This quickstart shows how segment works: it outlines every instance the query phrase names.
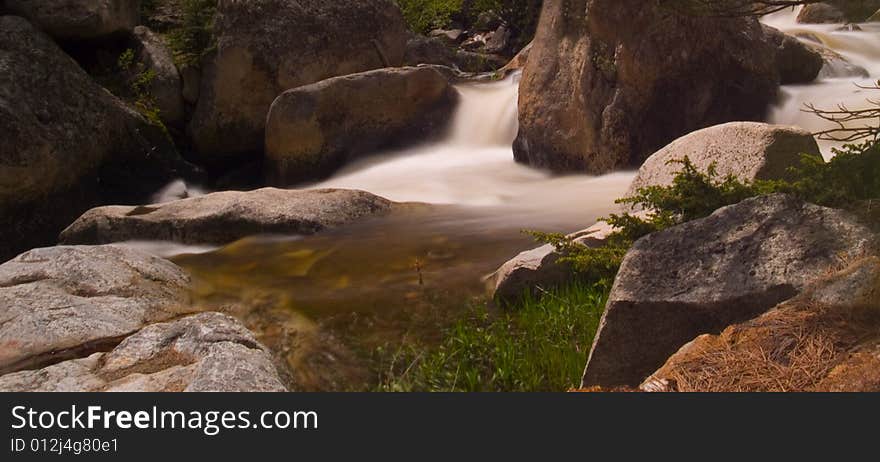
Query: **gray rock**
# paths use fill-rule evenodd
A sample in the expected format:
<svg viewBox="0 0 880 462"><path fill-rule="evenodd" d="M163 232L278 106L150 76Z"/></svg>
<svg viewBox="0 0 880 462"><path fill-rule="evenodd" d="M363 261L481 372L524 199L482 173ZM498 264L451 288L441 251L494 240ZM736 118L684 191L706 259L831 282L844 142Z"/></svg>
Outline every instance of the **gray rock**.
<svg viewBox="0 0 880 462"><path fill-rule="evenodd" d="M249 192L220 192L166 203L136 207L116 206L101 207L88 211L61 233L60 242L67 244L94 244L133 240L165 240L191 244L204 243L225 244L250 235L269 233L313 234L324 229L350 223L364 218L381 216L391 212L395 204L385 199L365 192L349 190L285 190L266 188Z"/></svg>
<svg viewBox="0 0 880 462"><path fill-rule="evenodd" d="M10 12L24 17L50 35L58 39L73 39L77 40L103 38L113 35L130 33L140 20L140 0L6 0L6 7Z"/></svg>
<svg viewBox="0 0 880 462"><path fill-rule="evenodd" d="M272 104L266 124L266 152L267 176L273 184L284 185L328 175L348 161L392 144L399 146L408 141L421 141L445 127L453 111L456 92L442 72L430 67L409 67L377 70L333 78L284 92Z"/></svg>
<svg viewBox="0 0 880 462"><path fill-rule="evenodd" d="M804 203L786 195L772 195L750 199L716 211L712 216L647 236L637 241L624 260L611 293L584 375L583 386L636 386L682 346L701 334L717 333L729 325L750 319L795 296L809 283L823 275L841 259L865 254L876 242L874 234L845 212Z"/></svg>
<svg viewBox="0 0 880 462"><path fill-rule="evenodd" d="M93 247L56 247L31 250L0 266L0 374L47 365L61 360L80 357L116 344L123 338L149 324L173 318L189 310L189 277L174 264L147 254L114 246Z"/></svg>
<svg viewBox="0 0 880 462"><path fill-rule="evenodd" d="M758 179L766 180L788 178L788 168L800 165L801 156L805 154L822 159L819 146L810 132L797 127L773 125L751 122L733 122L700 130L681 137L648 158L639 170L626 195L633 196L641 187L671 185L676 173L682 169L677 161L687 157L701 171L705 171L714 163L720 177L732 175L742 180L752 181Z"/></svg>
<svg viewBox="0 0 880 462"><path fill-rule="evenodd" d="M85 358L66 361L37 370L21 372L0 376L0 391L66 391L189 392L281 392L286 390L267 350L257 342L252 333L233 318L219 313L202 313L171 322L148 326L128 337L107 353L97 353Z"/></svg>
<svg viewBox="0 0 880 462"><path fill-rule="evenodd" d="M27 249L54 243L59 231L86 210L102 203L134 203L142 201L167 182L187 174L191 167L181 159L165 131L149 122L97 84L47 36L20 17L0 16L0 133L4 134L0 148L0 213L4 218L4 224L0 229L0 239L4 244L0 252L1 262Z"/></svg>
<svg viewBox="0 0 880 462"><path fill-rule="evenodd" d="M177 126L182 124L185 116L181 77L174 63L172 54L162 40L146 27L139 26L134 29L134 38L138 46L139 58L146 71L152 71L155 76L150 83L148 89L151 96L155 99L156 105L160 112L159 116L167 124Z"/></svg>
<svg viewBox="0 0 880 462"><path fill-rule="evenodd" d="M275 0L219 1L213 28L214 51L203 61L201 91L189 127L196 150L208 161L261 156L263 151L265 123L269 108L276 97L284 91L333 77L402 64L407 37L406 26L401 12L393 0L333 0L313 1Z"/></svg>
<svg viewBox="0 0 880 462"><path fill-rule="evenodd" d="M680 14L655 2L640 0L545 0L534 42L519 88L519 132L513 148L516 161L561 172L603 173L636 165L671 141L696 129L730 121L761 120L777 95L779 78L775 50L755 18L722 18Z"/></svg>
<svg viewBox="0 0 880 462"><path fill-rule="evenodd" d="M880 8L880 0L829 0L824 2L811 4L804 6L797 18L798 23L856 23L868 21Z"/></svg>
<svg viewBox="0 0 880 462"><path fill-rule="evenodd" d="M194 65L187 65L180 68L180 73L182 81L182 96L185 101L190 104L196 104L199 98L201 72L198 66Z"/></svg>
<svg viewBox="0 0 880 462"><path fill-rule="evenodd" d="M430 64L446 66L468 73L479 73L495 71L505 65L505 60L501 57L489 54L472 52L449 47L440 40L421 36L417 36L410 39L407 43L404 63L409 66L414 66L424 64Z"/></svg>
<svg viewBox="0 0 880 462"><path fill-rule="evenodd" d="M441 29L437 29L432 31L428 35L428 37L437 39L441 41L448 46L457 46L461 42L464 37L464 31L460 29L445 30Z"/></svg>

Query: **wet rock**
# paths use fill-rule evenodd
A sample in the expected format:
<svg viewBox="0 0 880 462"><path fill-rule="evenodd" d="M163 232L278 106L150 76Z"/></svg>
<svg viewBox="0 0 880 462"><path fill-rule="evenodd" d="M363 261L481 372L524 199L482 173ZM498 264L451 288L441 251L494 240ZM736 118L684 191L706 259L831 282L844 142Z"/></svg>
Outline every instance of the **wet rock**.
<svg viewBox="0 0 880 462"><path fill-rule="evenodd" d="M870 18L880 7L880 0L830 0L825 2L806 5L801 11L796 19L800 23L820 24L823 23L854 23L864 22Z"/></svg>
<svg viewBox="0 0 880 462"><path fill-rule="evenodd" d="M626 197L634 196L640 188L671 185L676 173L681 170L681 165L676 162L686 157L701 171L705 172L710 166L714 165L720 178L732 175L742 180L752 181L758 179L767 180L788 178L788 168L800 165L801 156L805 154L821 159L821 152L811 132L795 127L749 122L733 122L693 132L673 142L647 159L632 182Z"/></svg>
<svg viewBox="0 0 880 462"><path fill-rule="evenodd" d="M312 234L325 229L372 217L382 216L391 212L395 204L387 200L365 192L349 190L285 190L267 188L249 192L221 192L160 204L135 207L121 206L100 207L87 212L61 233L60 242L67 244L95 244L134 240L164 240L190 244L208 243L225 244L250 235L276 233Z"/></svg>
<svg viewBox="0 0 880 462"><path fill-rule="evenodd" d="M330 0L305 2L289 0L252 0L247 2L225 1L219 3L213 27L215 49L203 63L200 95L189 127L195 147L206 162L222 162L231 158L258 158L263 152L265 123L269 108L276 97L284 91L333 77L402 64L407 37L406 26L401 12L392 0Z"/></svg>
<svg viewBox="0 0 880 462"><path fill-rule="evenodd" d="M334 78L287 91L278 97L270 109L266 130L267 175L273 184L286 185L308 179L313 179L328 175L348 161L390 145L401 145L407 140L422 140L444 128L453 110L456 93L442 73L430 67L383 69Z"/></svg>
<svg viewBox="0 0 880 462"><path fill-rule="evenodd" d="M880 392L880 347L875 334L880 326L880 260L876 256L857 260L841 271L822 278L808 287L801 296L783 303L755 319L731 326L718 335L702 335L680 349L642 385L643 389L651 388L652 383L663 382L676 384L673 391L694 392L765 392L769 391Z"/></svg>
<svg viewBox="0 0 880 462"><path fill-rule="evenodd" d="M28 249L54 243L58 232L88 208L106 202L125 203L141 202L172 179L187 175L192 167L181 159L164 129L149 122L97 84L47 36L20 17L0 16L0 130L4 140L0 147L0 213L4 218L4 224L0 229L0 262Z"/></svg>
<svg viewBox="0 0 880 462"><path fill-rule="evenodd" d="M102 1L88 0L6 0L6 9L12 13L22 16L54 38L65 40L79 40L105 38L109 36L130 33L140 21L140 0L106 0Z"/></svg>
<svg viewBox="0 0 880 462"><path fill-rule="evenodd" d="M125 337L152 323L165 321L188 311L189 277L179 268L170 262L136 251L113 246L93 247L55 247L31 250L0 266L0 374L45 366L63 360L82 357L115 345Z"/></svg>
<svg viewBox="0 0 880 462"><path fill-rule="evenodd" d="M407 43L407 47L404 61L407 66L414 66L424 64L442 65L457 69L463 72L474 73L490 72L500 68L505 65L505 60L499 56L481 53L477 53L449 47L440 40L417 36L410 39Z"/></svg>
<svg viewBox="0 0 880 462"><path fill-rule="evenodd" d="M611 293L584 375L583 386L638 385L681 347L699 335L719 332L730 325L748 320L801 293L807 285L825 274L841 259L858 257L876 245L874 234L845 212L804 203L789 196L777 194L748 200L716 211L712 216L649 235L636 242L624 260Z"/></svg>
<svg viewBox="0 0 880 462"><path fill-rule="evenodd" d="M822 55L797 39L774 28L764 25L764 29L768 38L776 47L776 58L780 79L780 83L784 85L789 84L810 83L816 79L823 67L824 63Z"/></svg>
<svg viewBox="0 0 880 462"><path fill-rule="evenodd" d="M0 376L0 391L53 391L202 392L287 392L267 350L255 340L253 334L233 318L219 313L202 313L171 322L148 326L128 337L108 353L96 353L85 358L66 361L37 370L21 372Z"/></svg>
<svg viewBox="0 0 880 462"><path fill-rule="evenodd" d="M766 37L760 24L753 18L716 18L685 16L657 4L636 0L546 0L529 60L522 77L519 102L519 133L514 146L515 157L520 162L555 170L600 173L640 163L651 154L678 137L704 127L735 120L762 120L768 106L775 101L779 82L775 48Z"/></svg>
<svg viewBox="0 0 880 462"><path fill-rule="evenodd" d="M150 95L154 98L156 106L159 111L159 116L166 124L178 126L182 124L185 116L181 77L174 63L172 54L162 40L146 27L140 25L134 29L134 38L136 42L140 61L143 65L144 71L152 73L153 77L149 84L147 89Z"/></svg>

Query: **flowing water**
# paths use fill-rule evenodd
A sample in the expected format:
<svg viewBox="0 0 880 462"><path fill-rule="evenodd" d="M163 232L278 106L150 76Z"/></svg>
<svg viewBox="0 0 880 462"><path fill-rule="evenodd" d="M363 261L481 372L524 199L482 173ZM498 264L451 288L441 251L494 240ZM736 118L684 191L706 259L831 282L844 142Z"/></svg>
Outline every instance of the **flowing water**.
<svg viewBox="0 0 880 462"><path fill-rule="evenodd" d="M821 73L818 81L804 85L783 86L781 94L781 102L772 110L768 122L796 125L814 132L834 128L833 124L803 110L806 103L812 104L821 109L835 109L840 103L853 110L863 109L871 106L869 100L880 101L880 91L861 88L873 86L880 78L880 23L860 24L854 28L831 24L812 25L798 24L796 18L802 6L792 10L783 11L764 18L765 23L798 38L804 43L821 47L843 58L827 64ZM820 141L824 156L829 159L833 154L831 148L838 147L843 143Z"/></svg>
<svg viewBox="0 0 880 462"><path fill-rule="evenodd" d="M358 356L386 342L409 335L425 338L436 336L448 314L464 309L471 299L485 292L481 278L518 252L534 245L520 230L573 231L591 225L596 219L616 209L613 201L625 192L634 173L623 172L597 177L585 175L557 176L514 163L511 146L517 131L517 74L499 82L459 85L460 102L446 136L437 142L372 156L350 164L327 181L299 187L361 189L400 202L422 202L430 205L308 237L252 237L218 249L198 248L173 258L194 275L197 301L209 308L236 312L236 306L246 305L244 319L274 351L291 351L288 360L303 389L341 389L344 382L368 381ZM838 52L849 64L838 63L823 70L823 78L815 84L783 87L781 100L768 117L771 122L798 125L814 131L825 128L821 121L801 111L806 102L829 108L842 101L856 108L864 104L868 93L855 84L869 84L880 76L880 25L864 25L862 31L838 31L836 25L806 26L794 24L795 10L765 18L766 23ZM154 250L178 255L182 251L154 246ZM830 156L831 143L823 146Z"/></svg>

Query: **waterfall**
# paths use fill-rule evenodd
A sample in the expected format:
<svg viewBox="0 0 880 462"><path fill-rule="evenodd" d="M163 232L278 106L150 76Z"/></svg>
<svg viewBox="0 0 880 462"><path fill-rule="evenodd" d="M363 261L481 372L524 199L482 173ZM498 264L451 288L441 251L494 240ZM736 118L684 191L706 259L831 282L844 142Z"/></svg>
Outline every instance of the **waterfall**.
<svg viewBox="0 0 880 462"><path fill-rule="evenodd" d="M804 43L822 48L830 55L839 55L841 59L826 64L817 81L806 85L793 85L783 86L779 103L773 108L768 118L771 123L794 125L816 132L835 127L834 125L802 110L805 104L813 104L818 108L833 109L842 104L851 109L863 109L869 107L869 99L878 100L880 92L859 88L875 84L880 77L880 23L859 24L857 28L843 27L839 24L800 24L795 21L800 8L773 14L763 18L763 22L796 37ZM820 141L824 156L829 159L832 155L832 148L842 144L826 141Z"/></svg>

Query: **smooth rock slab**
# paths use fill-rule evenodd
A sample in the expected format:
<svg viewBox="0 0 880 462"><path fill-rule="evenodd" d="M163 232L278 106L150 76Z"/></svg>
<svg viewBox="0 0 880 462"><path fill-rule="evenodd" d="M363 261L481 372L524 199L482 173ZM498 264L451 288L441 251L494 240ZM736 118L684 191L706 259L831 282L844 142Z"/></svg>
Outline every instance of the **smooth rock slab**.
<svg viewBox="0 0 880 462"><path fill-rule="evenodd" d="M67 361L38 370L18 372L0 377L0 391L126 391L149 392L278 392L287 391L274 367L269 353L244 326L233 318L219 313L202 313L171 322L151 325L128 337L108 353L97 353L85 358Z"/></svg>
<svg viewBox="0 0 880 462"><path fill-rule="evenodd" d="M810 132L797 127L775 125L753 122L733 122L695 131L674 141L648 158L639 170L627 193L627 197L635 195L640 188L671 185L675 176L681 169L681 164L676 162L686 157L701 171L705 172L713 163L720 179L729 175L745 181L780 179L788 177L788 168L800 165L802 154L822 158L819 146Z"/></svg>
<svg viewBox="0 0 880 462"><path fill-rule="evenodd" d="M60 242L67 244L92 244L116 242L128 240L162 240L193 244L202 243L225 244L250 235L276 233L309 234L362 219L381 216L391 212L396 203L365 192L352 190L286 190L265 188L249 192L221 192L159 204L135 207L121 206L100 207L88 211L61 233Z"/></svg>
<svg viewBox="0 0 880 462"><path fill-rule="evenodd" d="M190 280L183 270L169 262L141 252L114 246L92 247L53 247L29 251L0 266L0 374L82 356L116 344L123 338L149 324L177 317L188 309Z"/></svg>
<svg viewBox="0 0 880 462"><path fill-rule="evenodd" d="M739 204L720 209L711 216L647 236L637 241L625 258L613 287L583 378L583 386L636 386L682 346L702 334L719 332L729 325L751 319L799 293L807 284L823 275L841 260L861 255L877 244L874 234L845 212L804 203L789 196L779 194L749 199Z"/></svg>

